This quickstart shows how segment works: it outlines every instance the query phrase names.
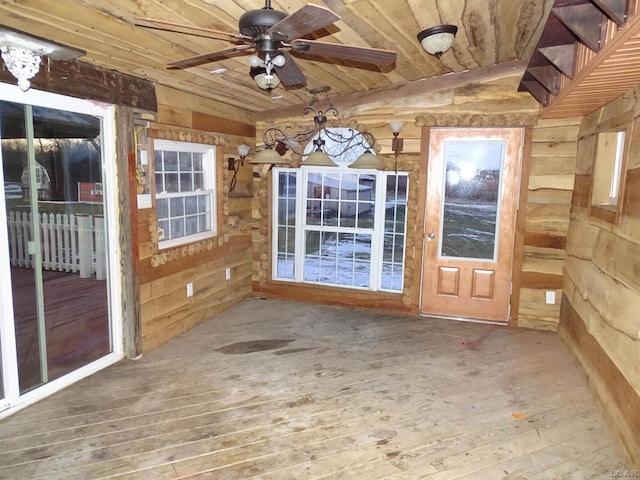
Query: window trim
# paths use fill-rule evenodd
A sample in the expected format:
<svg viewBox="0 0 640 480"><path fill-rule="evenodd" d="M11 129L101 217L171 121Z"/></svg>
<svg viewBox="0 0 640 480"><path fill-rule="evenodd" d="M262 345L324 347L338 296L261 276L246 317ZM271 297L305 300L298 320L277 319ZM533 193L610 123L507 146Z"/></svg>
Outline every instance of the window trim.
<svg viewBox="0 0 640 480"><path fill-rule="evenodd" d="M160 250L172 248L189 244L212 238L218 237L219 231L219 214L218 210L220 201L218 197L219 187L218 183L217 154L217 150L215 145L181 141L153 138L151 157L154 163L152 168L153 196L153 207L157 217L157 199L159 194L155 179L156 172L155 165L155 154L156 150L161 150L177 152L192 152L203 153L203 167L205 182L210 187L205 190L210 192L210 196L209 205L211 213L210 220L211 229L197 234L187 235L173 239L165 240L160 239L157 246ZM170 194L165 194L168 196L160 198L169 198Z"/></svg>
<svg viewBox="0 0 640 480"><path fill-rule="evenodd" d="M600 130L595 133L595 145L593 153L592 170L588 204L589 212L589 216L606 222L616 226L619 225L622 213L624 195L625 190L628 159L633 133L633 122L628 124ZM617 197L612 197L610 191L610 200L615 199L615 203L599 204L593 204L593 197L596 181L596 166L598 159L599 144L602 134L615 134L620 132L624 133L624 140L619 163L614 159L613 166L614 170L611 174L611 179L609 187L611 190L615 182L617 182ZM613 178L617 174L617 181ZM618 172L615 171L619 168Z"/></svg>

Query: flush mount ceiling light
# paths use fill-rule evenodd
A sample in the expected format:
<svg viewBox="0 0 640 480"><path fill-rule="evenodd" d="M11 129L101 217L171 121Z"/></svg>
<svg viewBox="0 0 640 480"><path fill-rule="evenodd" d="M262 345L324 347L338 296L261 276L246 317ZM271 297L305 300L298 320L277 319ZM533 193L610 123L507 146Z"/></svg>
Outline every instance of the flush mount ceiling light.
<svg viewBox="0 0 640 480"><path fill-rule="evenodd" d="M458 29L458 27L454 25L440 25L425 29L418 33L417 37L425 51L430 54L440 58L442 54L448 50L451 46Z"/></svg>
<svg viewBox="0 0 640 480"><path fill-rule="evenodd" d="M0 50L2 58L9 71L18 81L18 85L24 92L30 88L30 80L38 73L41 61L41 57L45 55L57 60L71 60L87 53L86 52L49 41L45 39L14 30L8 27L0 26Z"/></svg>

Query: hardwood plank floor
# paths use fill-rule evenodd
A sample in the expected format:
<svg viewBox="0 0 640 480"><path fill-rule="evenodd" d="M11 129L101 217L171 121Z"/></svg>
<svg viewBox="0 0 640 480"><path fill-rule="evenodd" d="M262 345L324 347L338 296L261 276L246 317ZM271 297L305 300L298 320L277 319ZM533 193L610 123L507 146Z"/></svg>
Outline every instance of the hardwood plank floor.
<svg viewBox="0 0 640 480"><path fill-rule="evenodd" d="M275 300L252 299L235 306L140 359L123 361L0 422L0 479L8 479L279 479L496 479L565 479L611 478L611 470L631 469L606 427L576 362L554 333L424 318L414 319L379 313Z"/></svg>

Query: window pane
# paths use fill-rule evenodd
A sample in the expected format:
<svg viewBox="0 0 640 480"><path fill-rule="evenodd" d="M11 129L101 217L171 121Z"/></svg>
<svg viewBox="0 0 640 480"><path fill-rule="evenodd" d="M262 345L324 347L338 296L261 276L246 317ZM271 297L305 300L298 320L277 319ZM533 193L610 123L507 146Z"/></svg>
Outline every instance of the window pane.
<svg viewBox="0 0 640 480"><path fill-rule="evenodd" d="M168 199L164 198L158 198L156 201L157 215L159 219L163 219L168 218L169 214L169 212Z"/></svg>
<svg viewBox="0 0 640 480"><path fill-rule="evenodd" d="M318 200L308 200L307 203L307 217L306 221L308 225L320 225L322 218L322 202Z"/></svg>
<svg viewBox="0 0 640 480"><path fill-rule="evenodd" d="M160 193L165 191L164 182L164 178L162 174L156 174L155 177L156 188L156 192Z"/></svg>
<svg viewBox="0 0 640 480"><path fill-rule="evenodd" d="M169 193L175 193L179 192L179 189L178 174L174 173L170 174L165 174L165 191Z"/></svg>
<svg viewBox="0 0 640 480"><path fill-rule="evenodd" d="M193 191L192 179L192 175L189 173L181 173L180 176L180 192L188 192Z"/></svg>
<svg viewBox="0 0 640 480"><path fill-rule="evenodd" d="M172 219L170 222L171 234L170 238L176 238L184 236L185 232L184 231L184 221L183 217L178 219Z"/></svg>
<svg viewBox="0 0 640 480"><path fill-rule="evenodd" d="M199 232L203 232L206 231L211 230L211 227L210 222L211 218L209 215L203 214L199 214L198 217Z"/></svg>
<svg viewBox="0 0 640 480"><path fill-rule="evenodd" d="M199 152L195 152L192 154L193 164L193 170L197 172L199 172L203 171L203 154Z"/></svg>
<svg viewBox="0 0 640 480"><path fill-rule="evenodd" d="M185 218L185 226L186 230L185 231L186 235L192 235L198 233L199 233L198 226L198 218L195 216L189 216Z"/></svg>
<svg viewBox="0 0 640 480"><path fill-rule="evenodd" d="M164 151L163 154L164 161L163 168L164 171L178 171L178 159L177 152L169 151Z"/></svg>
<svg viewBox="0 0 640 480"><path fill-rule="evenodd" d="M185 215L184 206L184 198L180 197L175 198L170 198L170 213L171 217L176 217Z"/></svg>
<svg viewBox="0 0 640 480"><path fill-rule="evenodd" d="M192 153L190 152L180 152L179 155L179 168L181 172L192 171Z"/></svg>
<svg viewBox="0 0 640 480"><path fill-rule="evenodd" d="M160 230L159 235L160 235L159 239L161 240L165 240L169 239L170 231L170 225L168 220L159 220L158 223L158 227Z"/></svg>
<svg viewBox="0 0 640 480"><path fill-rule="evenodd" d="M189 196L185 197L185 213L186 215L190 215L198 213L198 198L195 196Z"/></svg>
<svg viewBox="0 0 640 480"><path fill-rule="evenodd" d="M406 219L407 174L387 174L386 179L385 196L384 235L380 289L395 291L402 291L403 287Z"/></svg>
<svg viewBox="0 0 640 480"><path fill-rule="evenodd" d="M446 257L471 258L493 260L495 255L495 245L497 234L498 199L500 188L500 177L504 148L503 142L495 141L452 141L445 144L446 175L442 227L440 256ZM474 152L473 157L468 154Z"/></svg>
<svg viewBox="0 0 640 480"><path fill-rule="evenodd" d="M359 213L357 217L358 220L357 223L358 228L362 228L373 229L374 225L374 203L359 203L358 205Z"/></svg>

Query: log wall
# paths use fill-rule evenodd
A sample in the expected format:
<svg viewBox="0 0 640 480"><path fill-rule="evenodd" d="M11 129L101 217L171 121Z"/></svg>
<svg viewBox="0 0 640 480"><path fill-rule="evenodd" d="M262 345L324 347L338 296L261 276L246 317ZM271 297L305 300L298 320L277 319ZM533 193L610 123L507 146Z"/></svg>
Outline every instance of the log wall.
<svg viewBox="0 0 640 480"><path fill-rule="evenodd" d="M384 102L381 98L367 105L338 99L333 103L346 112L341 125L357 126L373 133L380 147L379 154L387 169L393 169L392 136L387 123L392 120L403 120L405 124L400 135L404 141L404 149L398 160L399 169L409 171L409 186L405 289L401 295L361 292L271 281L268 169L257 169L254 178L254 253L253 274L254 290L261 294L284 298L313 299L318 302L389 310L418 316L420 298L422 243L424 231L424 199L426 183L425 157L420 153L428 147L424 143L423 128L431 126L529 126L525 148L518 236L519 246L514 264L514 288L510 325L549 330L558 329L562 279L576 158L576 140L580 120L542 121L536 125L537 106L529 95L517 93L512 84L514 77L507 72L485 72L484 78L476 71L469 85L454 78L446 85L435 85L434 89L397 102ZM272 125L310 126L310 120L294 116L290 109L258 123L258 133ZM545 293L550 290L556 294L556 302L551 305L545 303Z"/></svg>
<svg viewBox="0 0 640 480"><path fill-rule="evenodd" d="M254 150L255 121L251 114L219 103L157 85L158 115L138 137L140 147L149 149L149 138L162 138L215 145L218 183L218 237L176 248L159 250L156 235L157 228L154 207L138 210L139 262L142 352L147 352L175 337L219 312L239 302L251 293L251 239L250 222L245 220L250 217L252 172L247 164L239 169L235 188L231 193L228 188L234 171L227 170L227 161L230 157L237 158L237 145L244 143ZM186 297L186 283L193 283L194 296ZM225 280L226 268L231 270L231 280Z"/></svg>
<svg viewBox="0 0 640 480"><path fill-rule="evenodd" d="M563 281L563 266L566 255L566 239L569 226L569 218L576 160L576 141L580 119L562 120L540 120L534 128L530 145L531 155L529 165L523 165L523 182L526 186L526 201L520 203L520 209L525 211L524 224L519 230L523 237L521 243L522 265L519 285L514 285L519 293L518 308L512 322L516 326L556 331L558 324ZM546 303L546 292L555 293L555 303Z"/></svg>
<svg viewBox="0 0 640 480"><path fill-rule="evenodd" d="M570 223L567 241L567 256L564 266L564 293L559 332L577 355L591 380L591 385L610 422L634 462L640 466L640 278L640 174L640 86L583 119L579 130L576 172L576 187L573 194ZM615 128L624 128L630 124L633 128L627 160L627 169L622 173L624 189L620 216L604 217L591 208L590 193L598 132Z"/></svg>

